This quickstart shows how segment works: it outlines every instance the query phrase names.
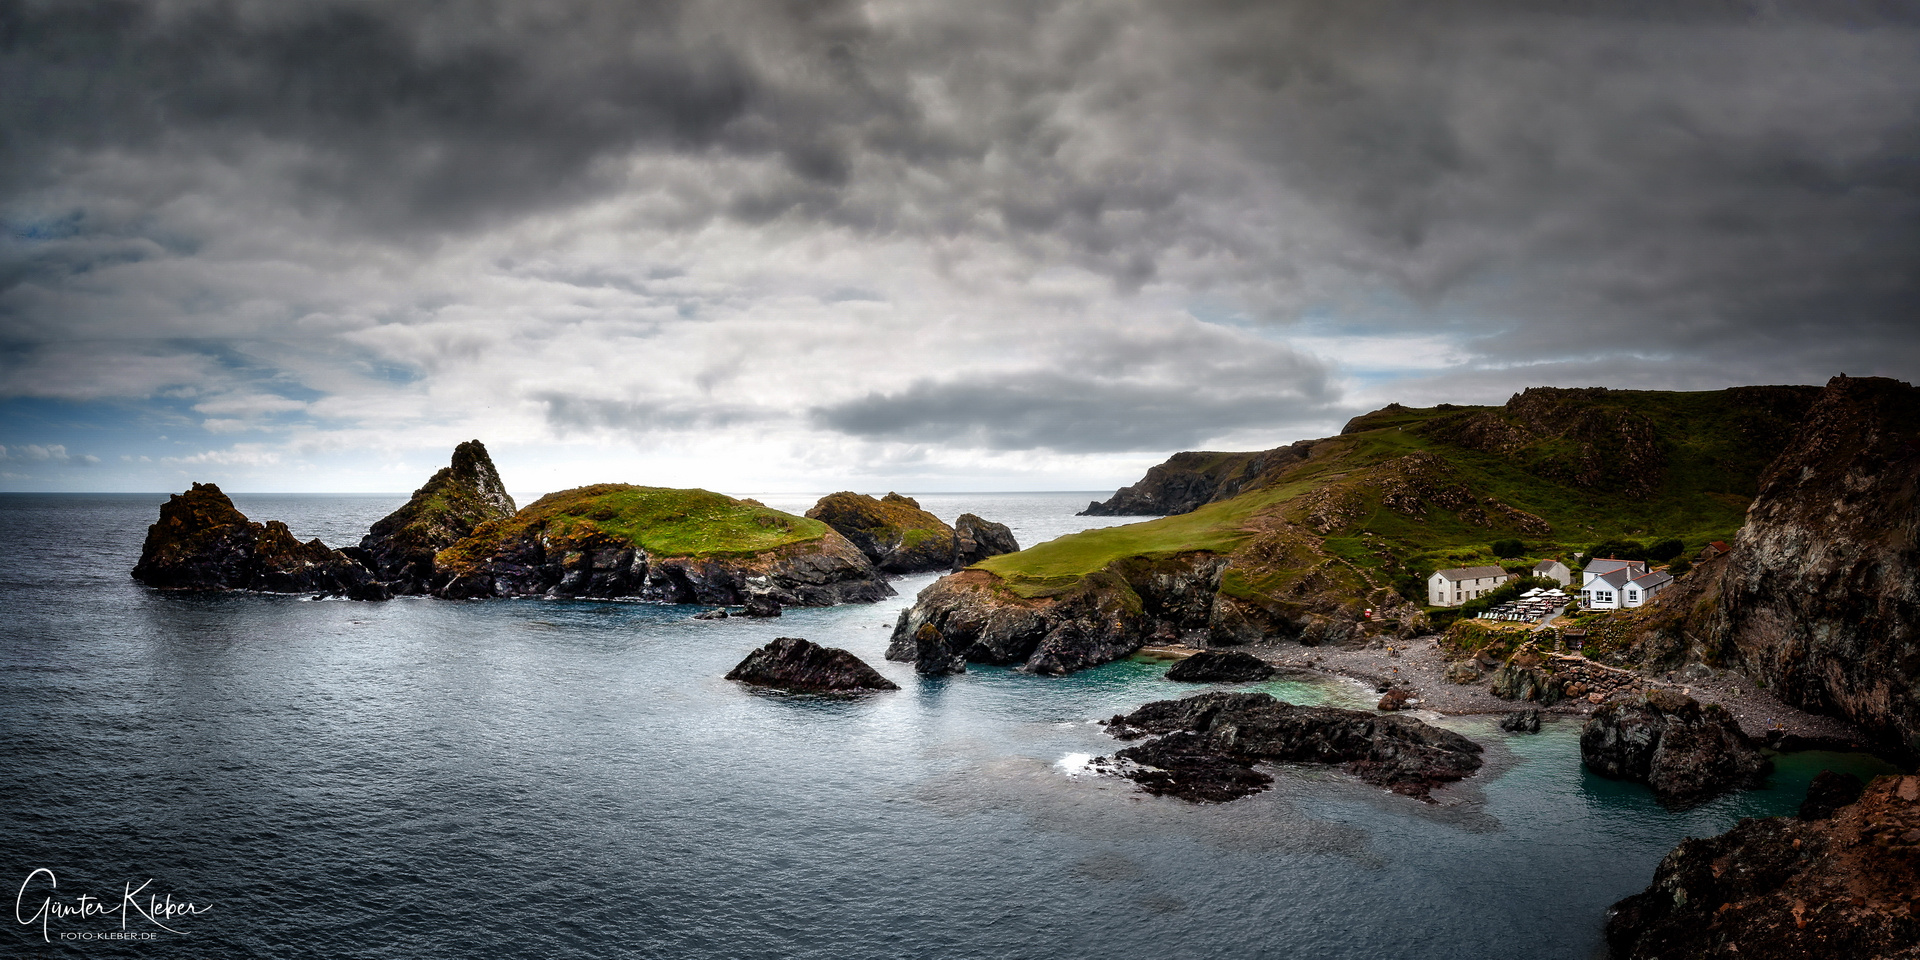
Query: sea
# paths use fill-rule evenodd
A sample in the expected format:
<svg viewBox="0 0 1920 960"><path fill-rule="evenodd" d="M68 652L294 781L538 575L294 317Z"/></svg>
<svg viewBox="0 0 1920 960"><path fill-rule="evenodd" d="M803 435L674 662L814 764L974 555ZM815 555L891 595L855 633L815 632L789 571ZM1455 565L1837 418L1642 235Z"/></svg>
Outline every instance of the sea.
<svg viewBox="0 0 1920 960"><path fill-rule="evenodd" d="M1552 720L1539 735L1503 734L1491 718L1427 718L1484 744L1488 766L1426 805L1319 767L1279 767L1271 792L1217 806L1153 797L1086 767L1117 746L1097 722L1145 703L1205 689L1163 679L1165 664L1142 657L1056 678L976 665L963 675L926 679L882 657L894 620L934 575L903 578L885 603L789 610L777 620L696 621L691 606L543 600L351 602L285 595L168 593L145 588L127 575L166 495L0 495L0 893L15 894L0 950L6 957L275 958L1200 958L1599 958L1607 906L1646 887L1659 860L1681 839L1722 833L1743 817L1791 814L1819 769L1890 770L1864 754L1783 755L1768 785L1680 813L1661 809L1644 788L1584 772L1574 722ZM851 650L899 684L901 690L843 699L764 692L722 679L746 653L780 635ZM1075 517L1097 493L922 494L921 504L949 521L965 511L1010 524L1022 545L1131 518ZM250 518L285 520L297 536L348 545L406 496L235 495ZM1349 682L1243 684L1294 702L1368 708L1376 695ZM783 510L803 511L817 495L741 493Z"/></svg>

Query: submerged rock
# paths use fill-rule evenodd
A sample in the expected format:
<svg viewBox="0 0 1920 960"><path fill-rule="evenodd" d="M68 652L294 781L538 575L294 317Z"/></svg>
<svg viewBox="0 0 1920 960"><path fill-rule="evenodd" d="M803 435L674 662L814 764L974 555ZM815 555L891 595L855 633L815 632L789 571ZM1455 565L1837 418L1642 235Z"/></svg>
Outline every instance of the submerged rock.
<svg viewBox="0 0 1920 960"><path fill-rule="evenodd" d="M1857 776L1826 770L1816 775L1809 785L1808 793L1797 812L1798 818L1804 820L1822 820L1829 819L1842 808L1857 801L1863 794L1865 785Z"/></svg>
<svg viewBox="0 0 1920 960"><path fill-rule="evenodd" d="M159 521L149 527L140 558L130 575L151 586L172 589L221 590L240 589L294 593L319 592L351 595L356 599L386 599L365 586L374 578L359 562L315 539L304 543L295 539L282 521L253 522L238 510L217 485L195 483L185 493L173 495L161 509Z"/></svg>
<svg viewBox="0 0 1920 960"><path fill-rule="evenodd" d="M986 520L970 513L964 513L955 522L955 553L953 564L954 569L965 567L990 557L1020 551L1020 546L1007 525Z"/></svg>
<svg viewBox="0 0 1920 960"><path fill-rule="evenodd" d="M1410 709L1414 699L1410 691L1401 687L1389 687L1375 706L1377 710L1389 712Z"/></svg>
<svg viewBox="0 0 1920 960"><path fill-rule="evenodd" d="M871 690L898 690L898 686L851 653L843 649L823 647L802 638L780 637L751 653L725 676L729 680L799 692L849 692Z"/></svg>
<svg viewBox="0 0 1920 960"><path fill-rule="evenodd" d="M1191 682L1239 682L1265 680L1277 673L1277 668L1256 656L1238 651L1203 650L1172 665L1165 674L1168 680Z"/></svg>
<svg viewBox="0 0 1920 960"><path fill-rule="evenodd" d="M1432 788L1469 776L1481 766L1481 746L1462 736L1409 717L1327 707L1296 707L1265 694L1215 691L1184 699L1157 701L1108 721L1109 732L1123 740L1158 735L1164 740L1120 750L1101 766L1134 780L1151 792L1200 802L1232 799L1265 789L1271 779L1246 774L1257 762L1334 763L1363 780L1411 797L1427 799Z"/></svg>
<svg viewBox="0 0 1920 960"><path fill-rule="evenodd" d="M1499 725L1501 729L1508 732L1525 733L1538 733L1541 728L1541 715L1539 710L1534 708L1526 708L1509 713L1502 718Z"/></svg>
<svg viewBox="0 0 1920 960"><path fill-rule="evenodd" d="M472 439L456 446L449 466L439 469L401 508L375 522L360 543L378 577L403 593L427 593L438 585L435 555L471 535L483 522L512 517L517 510L482 442Z"/></svg>
<svg viewBox="0 0 1920 960"><path fill-rule="evenodd" d="M1684 840L1662 860L1648 889L1613 905L1605 933L1614 956L1623 960L1721 956L1766 960L1845 957L1849 960L1907 960L1920 955L1920 780L1914 775L1876 778L1857 802L1835 811L1830 819L1748 818L1720 837Z"/></svg>
<svg viewBox="0 0 1920 960"><path fill-rule="evenodd" d="M1582 729L1581 748L1584 765L1602 776L1645 783L1663 805L1674 808L1689 807L1728 790L1759 786L1772 765L1742 732L1728 711L1717 705L1704 706L1677 691L1656 688L1631 701L1606 703L1597 708Z"/></svg>

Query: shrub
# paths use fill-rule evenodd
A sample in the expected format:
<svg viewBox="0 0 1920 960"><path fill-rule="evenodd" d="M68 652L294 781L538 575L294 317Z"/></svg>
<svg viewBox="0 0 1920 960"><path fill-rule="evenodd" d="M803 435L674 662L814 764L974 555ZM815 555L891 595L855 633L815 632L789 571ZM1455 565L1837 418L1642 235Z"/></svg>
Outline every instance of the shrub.
<svg viewBox="0 0 1920 960"><path fill-rule="evenodd" d="M1669 538L1658 541L1646 548L1646 559L1656 563L1661 563L1672 559L1684 553L1684 545L1682 541L1676 538Z"/></svg>
<svg viewBox="0 0 1920 960"><path fill-rule="evenodd" d="M1508 538L1495 541L1490 545L1490 549L1494 556L1504 559L1521 556L1525 551L1525 546L1520 540Z"/></svg>
<svg viewBox="0 0 1920 960"><path fill-rule="evenodd" d="M1672 562L1668 567L1667 570L1670 575L1676 578L1683 576L1690 572L1692 568L1692 562L1684 557L1680 557Z"/></svg>

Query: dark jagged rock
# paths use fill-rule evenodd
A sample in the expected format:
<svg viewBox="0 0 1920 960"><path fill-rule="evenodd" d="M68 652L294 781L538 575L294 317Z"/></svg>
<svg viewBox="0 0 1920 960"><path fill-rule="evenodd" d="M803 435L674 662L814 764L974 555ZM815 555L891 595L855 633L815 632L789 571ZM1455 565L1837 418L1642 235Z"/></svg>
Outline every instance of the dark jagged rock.
<svg viewBox="0 0 1920 960"><path fill-rule="evenodd" d="M1830 383L1787 448L1770 469L1726 560L1717 613L1709 632L1748 674L1767 683L1769 692L1794 705L1841 716L1889 746L1920 756L1920 390L1898 380L1838 378Z"/></svg>
<svg viewBox="0 0 1920 960"><path fill-rule="evenodd" d="M1277 668L1256 656L1238 651L1203 650L1172 665L1165 674L1168 680L1191 682L1240 682L1266 680L1277 672Z"/></svg>
<svg viewBox="0 0 1920 960"><path fill-rule="evenodd" d="M1910 960L1920 955L1920 776L1876 778L1857 802L1837 810L1830 819L1748 818L1720 837L1684 840L1661 861L1649 888L1612 906L1606 926L1606 939L1618 960L1663 960L1667 958L1738 957L1750 960L1805 960L1809 958L1846 958L1850 960Z"/></svg>
<svg viewBox="0 0 1920 960"><path fill-rule="evenodd" d="M981 518L974 514L964 513L955 522L955 555L952 566L957 570L990 557L1019 551L1020 547L1008 526Z"/></svg>
<svg viewBox="0 0 1920 960"><path fill-rule="evenodd" d="M601 484L547 495L508 518L490 520L434 560L447 579L435 594L450 599L527 596L563 598L633 598L671 603L741 605L754 596L781 606L822 606L847 602L872 602L895 594L864 554L827 525L707 491Z"/></svg>
<svg viewBox="0 0 1920 960"><path fill-rule="evenodd" d="M826 693L900 689L897 685L883 676L853 654L843 649L824 647L801 638L781 637L752 652L725 676L728 680L798 692Z"/></svg>
<svg viewBox="0 0 1920 960"><path fill-rule="evenodd" d="M1857 776L1826 770L1818 774L1809 785L1808 793L1796 814L1800 820L1829 820L1842 808L1857 801L1863 794L1866 785Z"/></svg>
<svg viewBox="0 0 1920 960"><path fill-rule="evenodd" d="M1263 475L1309 458L1314 441L1304 441L1258 453L1181 452L1149 470L1143 480L1119 490L1105 502L1093 501L1079 516L1155 516L1187 513L1208 503L1228 499L1256 486Z"/></svg>
<svg viewBox="0 0 1920 960"><path fill-rule="evenodd" d="M1546 706L1551 706L1562 699L1562 686L1552 683L1549 675L1537 667L1510 661L1501 665L1493 674L1490 680L1489 692L1502 699L1538 702Z"/></svg>
<svg viewBox="0 0 1920 960"><path fill-rule="evenodd" d="M361 564L315 539L302 544L280 520L257 524L245 517L216 485L195 483L188 492L173 495L160 511L160 521L151 526L132 576L150 586L173 589L223 590L236 589L295 593L318 592L354 595L356 599L385 599L365 587L373 578Z"/></svg>
<svg viewBox="0 0 1920 960"><path fill-rule="evenodd" d="M1538 733L1541 728L1541 713L1533 707L1514 711L1504 716L1499 725L1501 729L1508 732L1525 733Z"/></svg>
<svg viewBox="0 0 1920 960"><path fill-rule="evenodd" d="M728 619L730 615L726 608L715 608L694 615L693 619L700 620L713 620Z"/></svg>
<svg viewBox="0 0 1920 960"><path fill-rule="evenodd" d="M776 618L781 616L781 604L771 596L761 594L748 596L745 601L742 616L756 618Z"/></svg>
<svg viewBox="0 0 1920 960"><path fill-rule="evenodd" d="M1210 617L1222 561L1209 555L1197 554L1134 563L1115 573L1090 578L1077 589L1053 596L1024 598L999 587L997 576L975 568L947 576L922 591L896 625L886 658L919 663L924 655L944 662L956 656L968 662L1018 666L1027 672L1059 675L1131 655L1154 636L1161 623L1206 625ZM922 634L925 628L933 629L937 643Z"/></svg>
<svg viewBox="0 0 1920 960"><path fill-rule="evenodd" d="M891 492L879 499L845 490L824 497L805 513L808 518L822 521L853 543L884 573L901 574L950 569L955 565L956 536L954 528L920 507L915 499Z"/></svg>
<svg viewBox="0 0 1920 960"><path fill-rule="evenodd" d="M1259 762L1336 764L1363 780L1404 795L1426 799L1433 788L1469 776L1481 766L1481 747L1463 736L1408 717L1326 707L1297 707L1262 693L1236 693L1215 691L1184 699L1154 702L1108 721L1109 733L1126 740L1155 735L1177 737L1163 746L1149 745L1116 752L1117 759L1160 768L1161 773L1132 769L1129 764L1107 761L1104 765L1152 790L1197 801L1227 799L1264 789L1265 783L1239 773Z"/></svg>
<svg viewBox="0 0 1920 960"><path fill-rule="evenodd" d="M1702 704L1683 694L1669 689L1654 689L1630 701L1605 703L1595 710L1581 731L1581 748L1584 765L1601 776L1646 783L1664 806L1683 809L1731 789L1760 786L1771 767L1723 707Z"/></svg>
<svg viewBox="0 0 1920 960"><path fill-rule="evenodd" d="M489 520L510 518L517 510L483 444L477 439L458 444L448 467L441 468L399 509L374 523L360 544L378 577L403 593L427 593L439 585L434 556L472 534L475 529Z"/></svg>

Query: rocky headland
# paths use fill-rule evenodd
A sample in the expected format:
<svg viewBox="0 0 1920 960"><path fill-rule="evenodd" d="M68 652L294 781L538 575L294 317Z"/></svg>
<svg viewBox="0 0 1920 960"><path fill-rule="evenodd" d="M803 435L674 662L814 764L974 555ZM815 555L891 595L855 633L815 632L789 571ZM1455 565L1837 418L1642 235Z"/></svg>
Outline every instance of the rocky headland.
<svg viewBox="0 0 1920 960"><path fill-rule="evenodd" d="M1703 660L1733 666L1793 704L1842 717L1867 732L1882 746L1920 757L1920 390L1894 379L1836 377L1828 385L1766 474L1729 553L1685 579L1679 590L1642 614L1630 655L1651 666Z"/></svg>
<svg viewBox="0 0 1920 960"><path fill-rule="evenodd" d="M849 651L821 646L803 638L780 637L753 651L726 675L725 679L753 685L807 693L847 693L880 690L898 690L898 686Z"/></svg>
<svg viewBox="0 0 1920 960"><path fill-rule="evenodd" d="M1772 766L1722 706L1702 704L1675 690L1656 688L1630 700L1604 703L1587 719L1579 739L1585 767L1603 776L1645 783L1662 804L1675 809L1695 805L1732 788L1761 786Z"/></svg>
<svg viewBox="0 0 1920 960"><path fill-rule="evenodd" d="M894 594L882 576L861 551L826 524L708 491L602 484L548 494L508 518L487 521L468 537L437 555L435 562L447 579L436 595L452 599L527 596L563 598L631 598L663 602L738 605L821 606L849 602L872 602Z"/></svg>
<svg viewBox="0 0 1920 960"><path fill-rule="evenodd" d="M398 510L374 523L359 546L377 578L389 584L395 593L427 594L445 582L434 562L437 554L469 536L484 522L511 518L517 510L483 444L477 439L458 444L449 466L438 471Z"/></svg>
<svg viewBox="0 0 1920 960"><path fill-rule="evenodd" d="M1864 960L1920 959L1920 776L1878 777L1851 805L1811 809L1801 818L1744 819L1730 831L1717 837L1685 840L1662 860L1648 889L1613 905L1605 930L1615 958L1630 960L1727 956L1763 960L1842 958Z"/></svg>
<svg viewBox="0 0 1920 960"><path fill-rule="evenodd" d="M298 593L340 593L359 599L385 599L388 593L362 564L316 539L303 543L294 538L284 523L276 520L258 524L248 519L216 485L195 483L187 492L173 495L161 509L158 522L150 526L132 577L157 588L189 590L247 590Z"/></svg>
<svg viewBox="0 0 1920 960"><path fill-rule="evenodd" d="M1482 747L1465 737L1409 717L1327 707L1298 707L1263 693L1215 692L1174 700L1157 701L1107 721L1109 733L1122 739L1155 738L1096 761L1097 768L1135 780L1150 792L1200 802L1226 801L1258 792L1271 784L1271 777L1253 768L1257 763L1305 763L1335 765L1362 780L1410 797L1429 799L1431 789L1469 776L1480 768Z"/></svg>

